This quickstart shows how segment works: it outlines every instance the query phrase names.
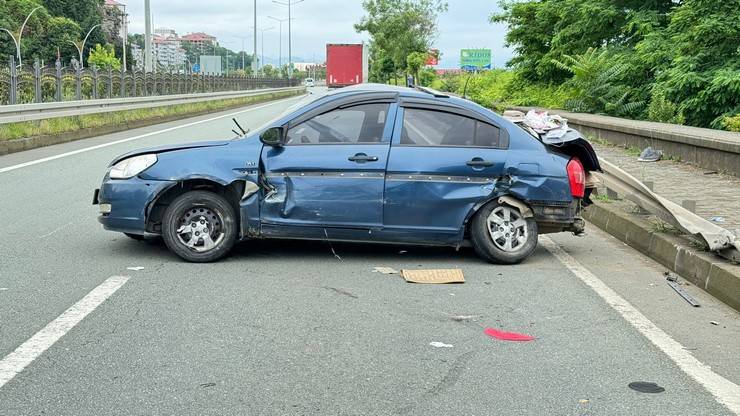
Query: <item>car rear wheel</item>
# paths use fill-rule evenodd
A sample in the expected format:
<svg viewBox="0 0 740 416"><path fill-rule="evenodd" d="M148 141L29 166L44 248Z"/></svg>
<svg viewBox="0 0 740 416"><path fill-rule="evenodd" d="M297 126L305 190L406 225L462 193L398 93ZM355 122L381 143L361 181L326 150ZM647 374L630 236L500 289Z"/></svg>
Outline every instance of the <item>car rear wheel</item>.
<svg viewBox="0 0 740 416"><path fill-rule="evenodd" d="M533 218L525 218L517 208L504 204L500 204L495 200L480 208L473 219L470 230L470 236L475 250L478 255L489 262L503 264L516 264L528 257L536 248L538 237L537 225Z"/></svg>
<svg viewBox="0 0 740 416"><path fill-rule="evenodd" d="M237 225L234 210L226 199L215 193L204 191L192 191L179 196L169 205L164 214L162 226L162 234L167 247L180 257L189 262L209 262L217 260L226 255L234 245L237 233Z"/></svg>

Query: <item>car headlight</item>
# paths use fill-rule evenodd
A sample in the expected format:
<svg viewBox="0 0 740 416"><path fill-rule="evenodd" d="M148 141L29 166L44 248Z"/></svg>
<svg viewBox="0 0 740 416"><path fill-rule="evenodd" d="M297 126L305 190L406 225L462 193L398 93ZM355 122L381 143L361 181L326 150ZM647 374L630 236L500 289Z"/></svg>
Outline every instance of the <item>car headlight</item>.
<svg viewBox="0 0 740 416"><path fill-rule="evenodd" d="M127 179L137 175L157 162L157 158L156 154L145 154L125 159L112 166L110 170L110 179Z"/></svg>

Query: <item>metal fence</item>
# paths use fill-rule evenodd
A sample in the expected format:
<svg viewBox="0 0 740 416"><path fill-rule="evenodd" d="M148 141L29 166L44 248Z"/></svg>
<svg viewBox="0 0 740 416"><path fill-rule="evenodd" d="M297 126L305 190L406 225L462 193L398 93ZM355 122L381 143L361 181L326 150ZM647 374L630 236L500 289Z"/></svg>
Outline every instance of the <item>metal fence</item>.
<svg viewBox="0 0 740 416"><path fill-rule="evenodd" d="M58 59L53 66L42 66L37 59L32 66L25 65L21 67L16 65L14 57L10 56L7 67L0 67L0 105L51 102L105 98L140 97L162 95L247 90L296 86L301 82L296 79L225 75L204 75L193 73L126 71L109 68L102 69L94 66L83 68L75 61L69 66L63 66Z"/></svg>

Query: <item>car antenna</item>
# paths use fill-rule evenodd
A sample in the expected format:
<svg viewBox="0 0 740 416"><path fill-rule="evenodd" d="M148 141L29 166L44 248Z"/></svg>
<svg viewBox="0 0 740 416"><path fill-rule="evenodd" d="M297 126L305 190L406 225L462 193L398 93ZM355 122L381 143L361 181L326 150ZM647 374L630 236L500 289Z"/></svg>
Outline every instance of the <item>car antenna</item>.
<svg viewBox="0 0 740 416"><path fill-rule="evenodd" d="M246 135L249 131L250 130L244 130L237 121L236 118L232 118L232 119L238 128L242 131L242 135ZM232 129L232 131L233 131L238 134L237 132Z"/></svg>

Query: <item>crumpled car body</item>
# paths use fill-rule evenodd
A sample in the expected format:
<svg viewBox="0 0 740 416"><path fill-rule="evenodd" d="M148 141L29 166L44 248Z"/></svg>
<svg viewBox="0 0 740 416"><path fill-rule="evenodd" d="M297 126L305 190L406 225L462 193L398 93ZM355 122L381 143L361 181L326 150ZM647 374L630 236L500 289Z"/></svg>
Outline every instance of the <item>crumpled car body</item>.
<svg viewBox="0 0 740 416"><path fill-rule="evenodd" d="M176 196L191 190L204 189L223 194L238 212L239 239L284 238L458 246L466 243L468 225L475 212L488 202L494 200L515 206L538 223L540 233L583 230L583 222L579 217L580 199L573 196L566 167L571 157L550 149L509 121L491 111L466 100L414 89L367 84L335 91L294 110L243 137L232 140L195 143L138 150L115 159L110 166L137 155L156 154L156 163L129 179L113 179L108 172L94 201L105 207L99 218L105 229L139 235L161 234L163 213ZM288 131L285 145L268 147L259 140L260 134L274 126Z"/></svg>

